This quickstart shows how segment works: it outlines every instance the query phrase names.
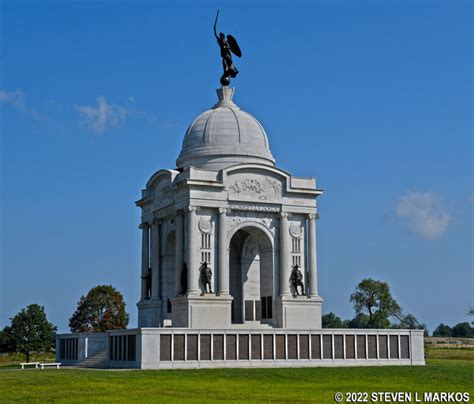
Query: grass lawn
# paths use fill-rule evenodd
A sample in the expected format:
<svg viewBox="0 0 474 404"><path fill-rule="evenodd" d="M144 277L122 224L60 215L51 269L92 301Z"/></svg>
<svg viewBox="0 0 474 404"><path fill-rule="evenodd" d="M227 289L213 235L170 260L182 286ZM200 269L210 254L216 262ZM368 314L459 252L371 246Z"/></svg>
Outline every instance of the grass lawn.
<svg viewBox="0 0 474 404"><path fill-rule="evenodd" d="M336 368L262 369L241 369L130 371L87 370L77 369L21 370L6 368L0 371L0 403L21 401L34 402L185 402L232 402L236 401L249 402L263 401L288 402L311 402L334 403L334 392L373 391L400 391L415 392L434 391L469 392L474 399L474 350L448 349L449 354L437 348L435 354L439 356L457 356L457 359L428 359L427 366Z"/></svg>

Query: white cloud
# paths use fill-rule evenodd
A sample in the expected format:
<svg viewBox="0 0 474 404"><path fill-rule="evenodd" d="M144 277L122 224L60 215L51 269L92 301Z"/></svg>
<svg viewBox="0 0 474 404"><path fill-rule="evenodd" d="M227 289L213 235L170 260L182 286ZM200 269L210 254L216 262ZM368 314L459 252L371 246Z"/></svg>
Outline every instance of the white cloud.
<svg viewBox="0 0 474 404"><path fill-rule="evenodd" d="M397 202L395 209L396 216L403 220L414 233L426 239L438 239L442 237L447 229L451 218L444 208L440 197L430 192L420 192L410 191L401 196Z"/></svg>
<svg viewBox="0 0 474 404"><path fill-rule="evenodd" d="M97 133L102 133L110 127L114 127L123 122L129 111L124 107L117 105L108 103L105 97L97 97L97 102L96 106L87 105L75 106L80 115L80 124Z"/></svg>
<svg viewBox="0 0 474 404"><path fill-rule="evenodd" d="M4 90L0 90L0 102L3 103L8 104L22 111L27 111L26 101L26 97L23 91L19 89L14 90L16 91L10 92Z"/></svg>

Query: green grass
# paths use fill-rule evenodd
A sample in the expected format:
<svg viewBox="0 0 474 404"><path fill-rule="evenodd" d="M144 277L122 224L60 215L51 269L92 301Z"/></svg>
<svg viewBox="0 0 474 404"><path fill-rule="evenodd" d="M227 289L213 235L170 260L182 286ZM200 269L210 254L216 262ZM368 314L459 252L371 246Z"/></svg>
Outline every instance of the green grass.
<svg viewBox="0 0 474 404"><path fill-rule="evenodd" d="M474 399L474 348L436 348L430 347L426 350L429 359L426 366L330 368L258 369L169 370L153 371L132 370L126 371L70 369L22 370L7 368L0 370L0 403L27 402L77 402L81 403L102 402L231 402L310 402L333 403L335 392L378 391L394 391L413 392L436 391L469 392Z"/></svg>

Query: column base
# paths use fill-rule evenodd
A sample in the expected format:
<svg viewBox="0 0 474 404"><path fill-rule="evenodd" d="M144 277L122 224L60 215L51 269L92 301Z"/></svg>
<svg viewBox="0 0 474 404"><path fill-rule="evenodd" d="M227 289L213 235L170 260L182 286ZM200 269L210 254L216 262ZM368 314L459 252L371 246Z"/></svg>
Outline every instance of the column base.
<svg viewBox="0 0 474 404"><path fill-rule="evenodd" d="M318 296L292 296L282 295L277 300L277 319L279 328L304 329L322 329L322 305L323 299Z"/></svg>
<svg viewBox="0 0 474 404"><path fill-rule="evenodd" d="M229 295L225 296L217 296L213 294L204 294L202 295L195 294L191 295L179 296L171 300L172 306L172 327L202 328L221 329L228 329L231 325L231 306L233 298Z"/></svg>
<svg viewBox="0 0 474 404"><path fill-rule="evenodd" d="M157 299L142 299L137 303L138 311L138 327L162 327L162 304L161 300Z"/></svg>

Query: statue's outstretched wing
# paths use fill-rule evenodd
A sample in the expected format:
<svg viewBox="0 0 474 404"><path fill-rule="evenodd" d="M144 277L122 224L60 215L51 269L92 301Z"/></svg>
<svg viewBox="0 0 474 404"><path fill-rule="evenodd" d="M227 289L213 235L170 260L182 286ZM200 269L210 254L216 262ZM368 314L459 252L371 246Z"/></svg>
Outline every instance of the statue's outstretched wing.
<svg viewBox="0 0 474 404"><path fill-rule="evenodd" d="M240 58L242 55L242 53L238 44L236 40L232 35L228 34L227 37L227 41L230 47L230 49L232 52L233 53Z"/></svg>

